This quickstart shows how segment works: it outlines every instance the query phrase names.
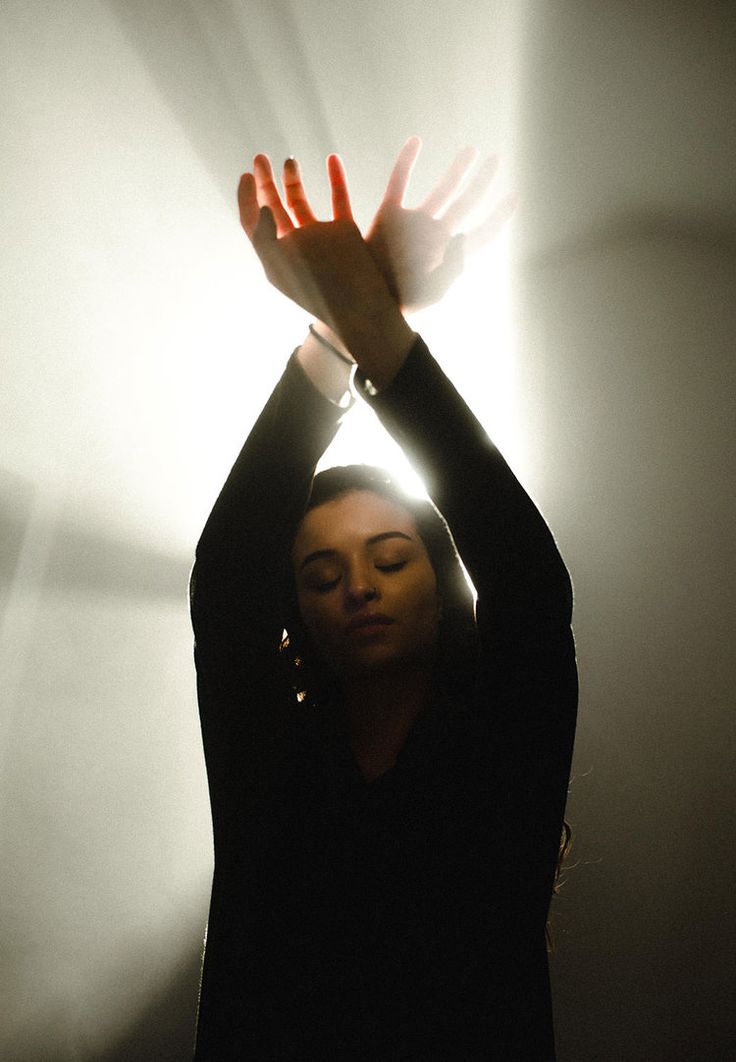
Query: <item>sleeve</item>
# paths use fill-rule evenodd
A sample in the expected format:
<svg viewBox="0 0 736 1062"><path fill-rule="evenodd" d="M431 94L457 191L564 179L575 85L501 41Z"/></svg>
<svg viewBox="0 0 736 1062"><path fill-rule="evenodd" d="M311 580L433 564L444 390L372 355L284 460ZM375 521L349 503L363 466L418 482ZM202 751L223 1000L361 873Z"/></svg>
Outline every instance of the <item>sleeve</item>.
<svg viewBox="0 0 736 1062"><path fill-rule="evenodd" d="M393 382L377 393L358 375L364 396L423 477L429 494L447 522L477 594L477 619L480 642L480 703L494 747L520 803L531 859L541 855L550 874L555 864L569 776L577 705L577 674L571 625L572 595L571 580L546 522L486 433L419 338Z"/></svg>
<svg viewBox="0 0 736 1062"><path fill-rule="evenodd" d="M286 685L278 651L283 629L282 605L290 570L290 547L303 511L317 462L335 434L343 412L311 383L293 355L246 441L211 512L197 546L190 587L191 613L194 632L199 706L213 812L228 806L227 794L247 770L252 775L277 743L284 721ZM252 759L244 765L243 755Z"/></svg>
<svg viewBox="0 0 736 1062"><path fill-rule="evenodd" d="M381 392L375 392L368 381L358 378L362 393L423 478L430 496L449 524L459 552L475 586L481 607L492 598L495 609L556 614L570 622L572 598L569 576L547 524L471 411L432 357L419 337L393 383Z"/></svg>

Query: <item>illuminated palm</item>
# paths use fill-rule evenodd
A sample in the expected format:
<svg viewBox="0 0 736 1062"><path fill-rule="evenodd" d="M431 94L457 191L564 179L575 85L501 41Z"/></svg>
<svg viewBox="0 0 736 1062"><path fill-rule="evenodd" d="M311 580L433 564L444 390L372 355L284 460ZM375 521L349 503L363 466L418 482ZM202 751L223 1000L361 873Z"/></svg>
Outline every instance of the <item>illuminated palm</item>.
<svg viewBox="0 0 736 1062"><path fill-rule="evenodd" d="M421 138L414 136L407 140L399 154L389 179L383 199L366 235L369 247L394 296L405 311L417 310L437 302L461 273L466 259L490 240L510 217L515 207L515 196L509 196L497 202L478 226L465 233L458 230L468 215L480 205L493 180L499 161L494 157L487 158L472 177L471 173L479 153L473 148L464 149L456 158L445 174L417 208L406 208L404 202L412 170L421 149ZM332 188L345 176L338 158L334 156L330 159Z"/></svg>

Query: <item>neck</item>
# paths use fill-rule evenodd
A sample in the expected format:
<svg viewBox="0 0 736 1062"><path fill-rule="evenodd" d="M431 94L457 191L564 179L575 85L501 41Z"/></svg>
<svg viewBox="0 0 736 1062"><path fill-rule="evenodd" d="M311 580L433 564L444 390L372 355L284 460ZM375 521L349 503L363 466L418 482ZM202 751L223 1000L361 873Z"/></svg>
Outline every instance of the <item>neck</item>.
<svg viewBox="0 0 736 1062"><path fill-rule="evenodd" d="M388 671L348 681L344 686L344 708L351 746L365 773L373 777L392 766L409 733L414 722L428 702L431 685L431 671L425 667L408 670L405 666L399 671Z"/></svg>

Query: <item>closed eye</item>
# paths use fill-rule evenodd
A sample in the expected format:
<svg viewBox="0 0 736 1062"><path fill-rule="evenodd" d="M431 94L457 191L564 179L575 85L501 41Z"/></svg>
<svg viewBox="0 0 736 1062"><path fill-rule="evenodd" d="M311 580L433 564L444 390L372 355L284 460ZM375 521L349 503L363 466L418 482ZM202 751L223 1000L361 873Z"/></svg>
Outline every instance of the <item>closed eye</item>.
<svg viewBox="0 0 736 1062"><path fill-rule="evenodd" d="M386 572L395 572L400 570L406 566L407 562L406 559L389 564L377 564L376 567L379 571Z"/></svg>
<svg viewBox="0 0 736 1062"><path fill-rule="evenodd" d="M311 584L309 588L319 593L325 593L336 587L339 581L339 576L333 579Z"/></svg>

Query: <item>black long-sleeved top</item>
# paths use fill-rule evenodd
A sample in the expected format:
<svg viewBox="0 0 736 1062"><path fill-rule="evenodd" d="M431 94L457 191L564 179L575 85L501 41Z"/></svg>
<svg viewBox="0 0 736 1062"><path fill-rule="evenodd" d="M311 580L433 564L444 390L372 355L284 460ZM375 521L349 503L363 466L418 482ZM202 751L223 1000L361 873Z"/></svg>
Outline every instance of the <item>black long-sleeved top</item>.
<svg viewBox="0 0 736 1062"><path fill-rule="evenodd" d="M477 618L481 649L475 696L437 698L412 729L394 767L372 783L365 782L349 748L316 713L296 704L278 648L284 627L280 606L290 574L290 548L307 499L315 465L336 432L340 411L316 390L292 358L245 444L201 536L191 583L199 700L214 827L215 867L200 1002L197 1060L303 1060L496 1059L538 1062L555 1058L544 930L559 844L574 734L577 684L572 634L570 580L545 521L418 337L396 379L369 402L424 476L430 496L446 518L477 592Z"/></svg>

